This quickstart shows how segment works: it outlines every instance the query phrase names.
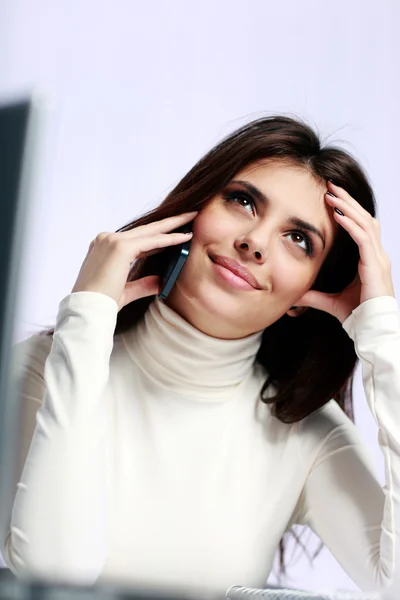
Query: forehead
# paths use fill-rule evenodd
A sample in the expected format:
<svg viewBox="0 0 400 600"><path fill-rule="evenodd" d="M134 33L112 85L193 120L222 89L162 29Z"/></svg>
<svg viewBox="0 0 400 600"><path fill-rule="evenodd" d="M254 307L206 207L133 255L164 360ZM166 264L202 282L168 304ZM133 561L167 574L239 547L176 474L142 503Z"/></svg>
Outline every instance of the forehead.
<svg viewBox="0 0 400 600"><path fill-rule="evenodd" d="M269 191L271 195L280 193L280 197L276 198L277 200L298 202L301 200L310 202L321 200L326 189L327 189L324 181L317 178L304 167L288 162L273 160L266 160L255 163L244 168L235 175L234 179L246 178L252 182L257 182L261 187L261 191Z"/></svg>

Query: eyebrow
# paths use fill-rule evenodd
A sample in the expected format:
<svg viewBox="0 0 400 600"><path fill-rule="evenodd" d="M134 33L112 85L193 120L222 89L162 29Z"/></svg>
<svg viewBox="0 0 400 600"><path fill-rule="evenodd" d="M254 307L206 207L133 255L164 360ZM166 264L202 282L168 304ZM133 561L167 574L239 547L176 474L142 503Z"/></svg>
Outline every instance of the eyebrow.
<svg viewBox="0 0 400 600"><path fill-rule="evenodd" d="M307 222L300 218L295 216L288 217L288 222L294 226L304 229L316 235L321 239L324 250L325 248L325 238L323 234L317 227L312 224ZM252 184L246 181L242 180L232 180L229 184L238 184L246 188L249 193L256 198L262 203L267 206L271 204L271 200L260 190Z"/></svg>

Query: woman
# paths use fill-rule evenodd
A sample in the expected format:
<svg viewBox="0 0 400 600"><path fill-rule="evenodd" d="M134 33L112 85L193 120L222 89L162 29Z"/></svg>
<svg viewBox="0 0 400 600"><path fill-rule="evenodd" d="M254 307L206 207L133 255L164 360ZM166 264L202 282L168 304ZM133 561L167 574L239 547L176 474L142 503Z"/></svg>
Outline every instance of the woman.
<svg viewBox="0 0 400 600"><path fill-rule="evenodd" d="M359 164L341 149L321 148L317 135L305 124L287 117L269 117L249 123L216 146L182 180L159 207L115 232L101 233L92 242L71 293L60 302L55 329L22 342L16 348L22 399L20 470L12 517L1 549L10 568L19 576L33 575L91 583L112 580L138 586L148 585L177 592L219 596L234 584L262 588L270 572L276 547L293 524L310 525L355 582L364 590L385 588L393 581L399 530L397 514L400 490L400 325L389 260L382 247L372 190ZM351 404L346 396L358 356L361 360L366 397L379 429L379 441L386 464L386 484L381 490L369 455L351 419ZM164 265L162 250L191 239L190 255L167 301L157 297ZM193 221L193 235L173 232L180 226Z"/></svg>

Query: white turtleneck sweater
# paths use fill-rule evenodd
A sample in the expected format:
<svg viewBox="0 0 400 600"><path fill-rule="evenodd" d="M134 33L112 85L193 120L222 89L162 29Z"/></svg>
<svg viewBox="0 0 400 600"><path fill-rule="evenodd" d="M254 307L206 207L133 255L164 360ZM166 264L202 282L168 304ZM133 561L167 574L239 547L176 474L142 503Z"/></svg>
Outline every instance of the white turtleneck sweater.
<svg viewBox="0 0 400 600"><path fill-rule="evenodd" d="M13 512L7 517L7 536L1 540L1 550L8 567L19 576L36 576L85 583L104 581L209 596L224 594L232 584L263 588L270 572L276 548L283 533L295 523L309 525L327 546L355 583L365 590L383 587L393 576L400 538L400 322L398 305L394 297L380 297L361 304L343 324L361 360L366 399L376 421L386 469L386 484L382 490L376 477L373 462L356 428L333 400L299 423L287 425L274 418L258 395L267 373L253 362L261 340L261 333L237 340L221 340L202 334L157 298L135 329L113 337L118 307L110 297L93 291L68 294L60 303L54 338L35 335L14 347L14 370L19 382L21 403L19 470Z"/></svg>

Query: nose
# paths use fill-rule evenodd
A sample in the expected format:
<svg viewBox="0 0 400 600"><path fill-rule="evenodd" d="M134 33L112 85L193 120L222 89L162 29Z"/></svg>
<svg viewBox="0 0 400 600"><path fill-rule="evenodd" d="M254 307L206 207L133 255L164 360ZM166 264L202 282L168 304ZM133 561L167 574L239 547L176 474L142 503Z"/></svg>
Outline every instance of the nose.
<svg viewBox="0 0 400 600"><path fill-rule="evenodd" d="M265 262L267 255L267 241L262 242L253 235L248 234L236 240L234 245L239 254L243 255L249 258L255 259L259 263Z"/></svg>

